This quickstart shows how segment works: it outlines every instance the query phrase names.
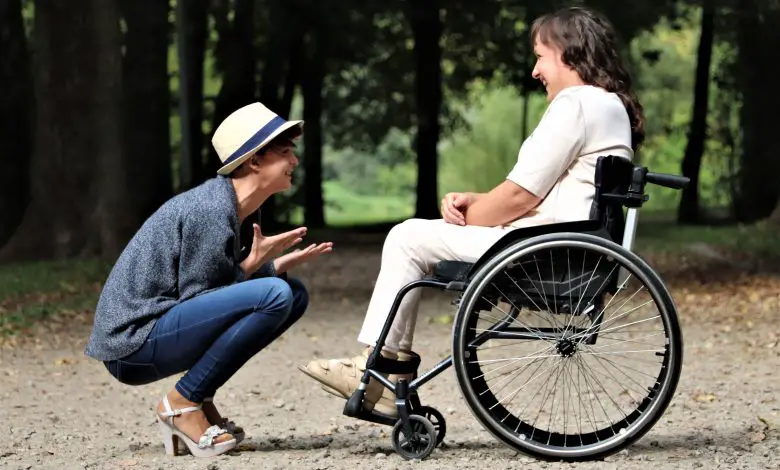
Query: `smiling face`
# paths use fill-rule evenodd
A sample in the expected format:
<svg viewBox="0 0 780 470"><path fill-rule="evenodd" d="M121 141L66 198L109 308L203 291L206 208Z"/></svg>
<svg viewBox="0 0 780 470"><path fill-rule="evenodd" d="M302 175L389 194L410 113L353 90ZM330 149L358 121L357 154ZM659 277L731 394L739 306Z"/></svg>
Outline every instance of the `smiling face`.
<svg viewBox="0 0 780 470"><path fill-rule="evenodd" d="M546 45L537 37L534 42L534 51L536 58L536 62L531 75L542 82L546 89L548 102L552 101L562 89L571 86L584 84L577 73L562 61L562 53L559 49L552 45Z"/></svg>
<svg viewBox="0 0 780 470"><path fill-rule="evenodd" d="M256 174L264 181L266 187L274 193L284 191L291 188L292 184L292 176L295 168L299 163L294 151L295 147L291 142L273 146L267 149L264 153L253 158L257 163L257 170Z"/></svg>

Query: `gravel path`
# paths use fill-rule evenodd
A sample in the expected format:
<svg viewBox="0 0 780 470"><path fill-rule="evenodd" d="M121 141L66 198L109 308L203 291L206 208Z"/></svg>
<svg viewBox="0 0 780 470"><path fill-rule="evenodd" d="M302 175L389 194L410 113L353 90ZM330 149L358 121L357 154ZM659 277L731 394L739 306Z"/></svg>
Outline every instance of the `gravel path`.
<svg viewBox="0 0 780 470"><path fill-rule="evenodd" d="M683 373L674 402L660 421L641 441L603 462L576 464L541 462L518 453L499 443L480 427L461 398L452 368L421 389L422 400L446 414L448 432L444 443L427 461L407 462L393 452L388 428L342 416L343 401L320 390L316 383L294 367L315 357L338 357L359 351L356 338L371 289L365 280L375 278L380 249L356 247L339 249L317 266L319 271L299 273L313 291L311 309L300 323L255 358L232 379L216 398L221 410L246 428L248 436L238 452L212 459L165 456L152 411L162 393L171 387L176 377L136 388L119 385L100 364L82 355L90 318L74 321L1 353L0 365L0 468L168 468L197 469L280 468L313 469L373 467L377 469L414 468L605 468L636 469L659 468L720 468L737 469L780 468L780 349L777 326L780 322L780 292L777 279L756 274L735 279L718 271L727 282L694 280L705 268L685 273L670 273L668 280L680 308L686 349ZM425 369L447 354L451 327L435 319L450 311L447 297L425 293L415 349L422 354ZM682 282L683 275L695 276Z"/></svg>

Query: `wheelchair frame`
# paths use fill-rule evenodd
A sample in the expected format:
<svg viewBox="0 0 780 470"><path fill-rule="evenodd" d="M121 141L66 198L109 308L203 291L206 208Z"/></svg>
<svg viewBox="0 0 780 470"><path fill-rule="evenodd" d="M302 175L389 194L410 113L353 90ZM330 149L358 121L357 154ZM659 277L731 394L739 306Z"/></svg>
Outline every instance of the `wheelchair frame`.
<svg viewBox="0 0 780 470"><path fill-rule="evenodd" d="M408 373L413 371L398 368L380 354L393 323L400 304L407 293L413 289L423 287L463 293L469 285L470 278L491 259L507 248L523 241L530 242L546 234L583 233L572 231L585 226L578 222L567 222L514 230L500 240L475 262L464 276L437 276L437 269L429 276L409 283L401 288L395 298L374 349L367 359L366 369L362 376L360 385L348 399L343 410L343 415L367 421L394 427L394 445L404 458L426 458L442 440L445 427L443 416L433 408L421 404L417 392L421 387L453 365L453 354L446 357L420 376L408 381L401 379L394 385L382 373ZM589 222L597 221L612 242L620 238L620 246L632 253L637 230L639 209L649 198L644 191L646 184L650 183L674 189L681 189L687 186L689 179L681 176L648 172L646 167L638 166L623 157L610 156L599 158L596 171L596 192ZM408 436L416 435L412 425L411 415L421 412L435 417L440 427L435 444L430 443L416 455L405 455L399 448L395 440L400 429ZM366 410L362 406L368 383L372 377L395 394L395 403L399 412L397 418L382 415ZM500 325L480 334L469 346L476 346L482 343L477 341L488 333L494 333L508 322L505 317ZM434 432L429 423L422 423L428 434ZM621 271L617 277L619 283L625 279L626 273ZM443 261L437 264L437 268L453 262Z"/></svg>

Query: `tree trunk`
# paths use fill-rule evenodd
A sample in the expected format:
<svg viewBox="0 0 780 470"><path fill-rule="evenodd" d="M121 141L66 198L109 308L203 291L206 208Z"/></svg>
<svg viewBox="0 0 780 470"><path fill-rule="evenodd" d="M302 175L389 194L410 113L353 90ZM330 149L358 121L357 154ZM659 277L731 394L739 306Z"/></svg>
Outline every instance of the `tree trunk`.
<svg viewBox="0 0 780 470"><path fill-rule="evenodd" d="M302 35L297 35L292 45L290 50L288 71L285 80L284 90L279 107L279 113L284 116L289 117L291 112L292 103L296 89L302 78L303 60L305 52Z"/></svg>
<svg viewBox="0 0 780 470"><path fill-rule="evenodd" d="M30 198L29 178L32 149L33 121L32 111L34 104L31 80L30 59L23 21L21 0L8 0L0 3L0 55L3 59L0 63L0 101L0 177L0 248L4 245L13 234L21 221Z"/></svg>
<svg viewBox="0 0 780 470"><path fill-rule="evenodd" d="M35 3L34 59L36 107L36 136L31 171L31 202L17 231L0 253L1 260L41 259L117 252L121 244L119 233L125 191L120 142L121 57L118 7L115 0L97 0L74 2L70 0L42 0Z"/></svg>
<svg viewBox="0 0 780 470"><path fill-rule="evenodd" d="M305 150L303 161L305 177L304 196L304 213L305 225L310 228L319 228L325 226L324 211L324 204L322 186L322 149L323 145L322 130L322 97L325 75L325 63L327 47L326 42L326 35L318 25L312 33L301 83L304 103L303 117L305 122L306 130L303 137Z"/></svg>
<svg viewBox="0 0 780 470"><path fill-rule="evenodd" d="M232 24L228 19L228 12L224 4L222 12L217 12L216 25L219 38L216 55L222 71L222 85L216 99L212 130L216 130L220 123L230 114L236 110L255 101L255 48L253 44L254 29L253 24L253 0L237 0ZM209 146L208 158L206 164L206 173L207 177L213 177L222 164L213 147Z"/></svg>
<svg viewBox="0 0 780 470"><path fill-rule="evenodd" d="M698 223L700 218L699 187L699 178L702 158L704 151L707 132L707 121L709 97L710 68L714 35L714 25L715 13L714 0L705 0L702 11L700 41L698 47L692 118L690 125L687 144L682 165L682 174L690 179L690 184L683 190L678 210L678 223Z"/></svg>
<svg viewBox="0 0 780 470"><path fill-rule="evenodd" d="M95 33L95 41L90 48L97 72L91 92L94 96L94 128L96 133L95 156L97 160L91 178L97 194L93 194L96 206L91 222L82 230L98 229L100 240L91 240L84 253L99 255L109 260L117 257L137 228L132 219L125 216L125 211L134 205L129 188L136 190L137 181L127 178L128 172L124 159L122 142L123 120L122 108L123 80L121 47L122 37L120 26L120 6L116 0L91 0ZM171 175L169 168L165 174ZM72 119L73 113L66 119Z"/></svg>
<svg viewBox="0 0 780 470"><path fill-rule="evenodd" d="M181 190L185 190L193 186L195 182L205 181L211 175L207 174L204 158L204 135L202 130L204 115L204 66L207 37L209 32L208 25L208 18L209 0L188 0L178 5L182 10L179 41L184 58L180 66L182 72L180 76L180 100L185 100L180 104L186 107L186 123L182 123L182 137L187 140L182 142L182 149L186 148L188 152L182 152L182 158L190 158L187 162L181 162L190 169L188 178L182 178Z"/></svg>
<svg viewBox="0 0 780 470"><path fill-rule="evenodd" d="M424 218L435 218L439 216L438 207L438 153L437 148L440 132L439 118L442 101L442 90L441 51L440 42L442 30L438 0L420 0L413 3L408 14L414 37L414 52L416 67L415 82L416 86L417 122L417 135L415 141L415 146L418 159L418 167L415 217Z"/></svg>
<svg viewBox="0 0 780 470"><path fill-rule="evenodd" d="M270 109L284 118L289 118L292 96L289 97L289 103L286 99L287 86L283 90L282 85L290 85L285 79L284 70L285 63L293 59L291 53L294 38L303 35L300 31L296 31L296 26L300 27L296 14L291 10L291 6L282 2L271 2L271 21L267 44L262 63L262 68L260 88L260 101ZM278 226L278 198L272 194L265 202L260 211L261 225L271 231ZM290 77L292 73L288 72L286 76Z"/></svg>
<svg viewBox="0 0 780 470"><path fill-rule="evenodd" d="M776 227L780 226L780 200L772 212L769 217L769 224L775 227Z"/></svg>
<svg viewBox="0 0 780 470"><path fill-rule="evenodd" d="M780 181L777 177L780 172L780 161L777 157L777 145L775 139L777 128L776 110L780 108L780 96L774 91L774 82L767 78L780 75L780 67L774 54L780 47L780 30L776 27L780 20L780 12L777 7L753 0L740 0L737 24L738 64L738 82L742 97L741 118L742 146L737 200L735 204L735 214L738 221L748 223L768 217L776 206L780 193Z"/></svg>
<svg viewBox="0 0 780 470"><path fill-rule="evenodd" d="M121 0L122 11L127 27L125 38L125 53L123 61L124 97L123 107L124 119L123 149L127 180L133 189L130 193L130 205L125 210L133 227L137 228L164 202L172 196L172 183L170 129L171 102L168 76L169 10L168 3L155 0Z"/></svg>

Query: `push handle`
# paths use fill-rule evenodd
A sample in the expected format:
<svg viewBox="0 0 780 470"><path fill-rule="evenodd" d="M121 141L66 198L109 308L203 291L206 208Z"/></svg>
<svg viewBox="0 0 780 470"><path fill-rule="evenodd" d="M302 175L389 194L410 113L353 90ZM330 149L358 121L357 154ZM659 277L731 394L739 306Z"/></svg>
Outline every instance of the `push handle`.
<svg viewBox="0 0 780 470"><path fill-rule="evenodd" d="M690 178L682 176L669 174L647 172L645 177L647 182L669 188L674 189L682 189L687 187L690 181Z"/></svg>

